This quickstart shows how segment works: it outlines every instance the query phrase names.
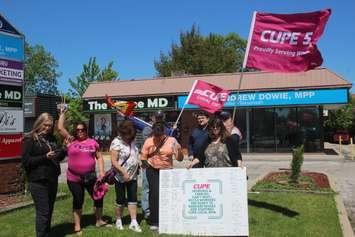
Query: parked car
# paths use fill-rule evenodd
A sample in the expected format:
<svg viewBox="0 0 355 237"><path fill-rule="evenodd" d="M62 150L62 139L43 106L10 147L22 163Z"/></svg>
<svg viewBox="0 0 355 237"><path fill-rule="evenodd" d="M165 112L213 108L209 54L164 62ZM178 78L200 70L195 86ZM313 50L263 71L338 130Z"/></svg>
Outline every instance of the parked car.
<svg viewBox="0 0 355 237"><path fill-rule="evenodd" d="M341 136L342 143L347 144L351 143L350 142L350 135L348 131L344 130L337 130L333 135L333 141L337 143L339 143L339 140Z"/></svg>

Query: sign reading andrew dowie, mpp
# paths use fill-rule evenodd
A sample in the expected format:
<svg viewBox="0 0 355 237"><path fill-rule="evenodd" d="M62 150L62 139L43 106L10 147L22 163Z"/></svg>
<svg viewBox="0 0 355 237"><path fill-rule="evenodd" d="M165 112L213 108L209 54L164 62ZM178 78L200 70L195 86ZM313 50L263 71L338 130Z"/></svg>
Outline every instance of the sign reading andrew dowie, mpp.
<svg viewBox="0 0 355 237"><path fill-rule="evenodd" d="M0 58L13 59L11 60L19 61L23 61L24 59L24 42L23 38L15 36L11 36L0 32Z"/></svg>
<svg viewBox="0 0 355 237"><path fill-rule="evenodd" d="M348 89L342 88L338 89L329 89L307 90L278 91L258 92L240 93L237 99L237 93L233 93L229 95L228 99L224 106L225 107L233 107L237 101L237 106L242 107L249 107L272 106L301 105L324 104L344 104L348 103ZM178 108L182 108L186 100L187 96L178 96ZM187 104L184 108L197 108L196 106Z"/></svg>

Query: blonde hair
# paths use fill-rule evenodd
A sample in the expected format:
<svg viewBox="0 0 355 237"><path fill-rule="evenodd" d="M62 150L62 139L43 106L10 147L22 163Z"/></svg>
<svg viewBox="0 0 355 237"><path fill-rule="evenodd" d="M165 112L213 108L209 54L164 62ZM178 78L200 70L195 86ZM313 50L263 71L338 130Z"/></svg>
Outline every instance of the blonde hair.
<svg viewBox="0 0 355 237"><path fill-rule="evenodd" d="M38 137L39 133L41 130L44 123L49 120L52 122L52 127L54 121L52 116L48 113L43 113L39 115L39 116L34 123L33 126L32 130L29 132L28 136L34 138L36 140L38 140Z"/></svg>

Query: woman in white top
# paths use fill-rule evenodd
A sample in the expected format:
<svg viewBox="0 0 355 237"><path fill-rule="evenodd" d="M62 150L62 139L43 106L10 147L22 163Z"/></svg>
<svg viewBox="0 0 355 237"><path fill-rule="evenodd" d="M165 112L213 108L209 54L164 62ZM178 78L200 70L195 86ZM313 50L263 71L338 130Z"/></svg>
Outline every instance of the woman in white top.
<svg viewBox="0 0 355 237"><path fill-rule="evenodd" d="M132 121L128 120L123 120L118 127L118 135L112 142L110 148L112 165L116 170L115 180L116 202L116 228L120 230L123 229L121 217L122 217L124 205L128 203L128 209L131 219L130 229L136 232L142 232L136 218L137 214L137 173L139 168L138 155L138 149L135 143L136 130Z"/></svg>

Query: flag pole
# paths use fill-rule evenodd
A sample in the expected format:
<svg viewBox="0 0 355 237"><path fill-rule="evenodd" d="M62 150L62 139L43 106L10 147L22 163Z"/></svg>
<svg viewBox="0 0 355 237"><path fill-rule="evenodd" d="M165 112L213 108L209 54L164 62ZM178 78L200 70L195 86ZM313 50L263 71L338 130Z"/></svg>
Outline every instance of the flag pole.
<svg viewBox="0 0 355 237"><path fill-rule="evenodd" d="M234 121L236 113L236 108L239 100L239 96L241 88L244 72L244 67L242 67L239 79L238 87L236 97L236 101L235 99L233 111L232 121Z"/></svg>
<svg viewBox="0 0 355 237"><path fill-rule="evenodd" d="M239 80L236 99L234 105L232 118L234 122L236 112L236 108L239 100L239 96L241 88L244 72L246 68L247 61L250 48L251 40L253 33L257 11L255 11L254 10L252 19L247 44L246 51L244 57L243 64L242 66L240 75Z"/></svg>

